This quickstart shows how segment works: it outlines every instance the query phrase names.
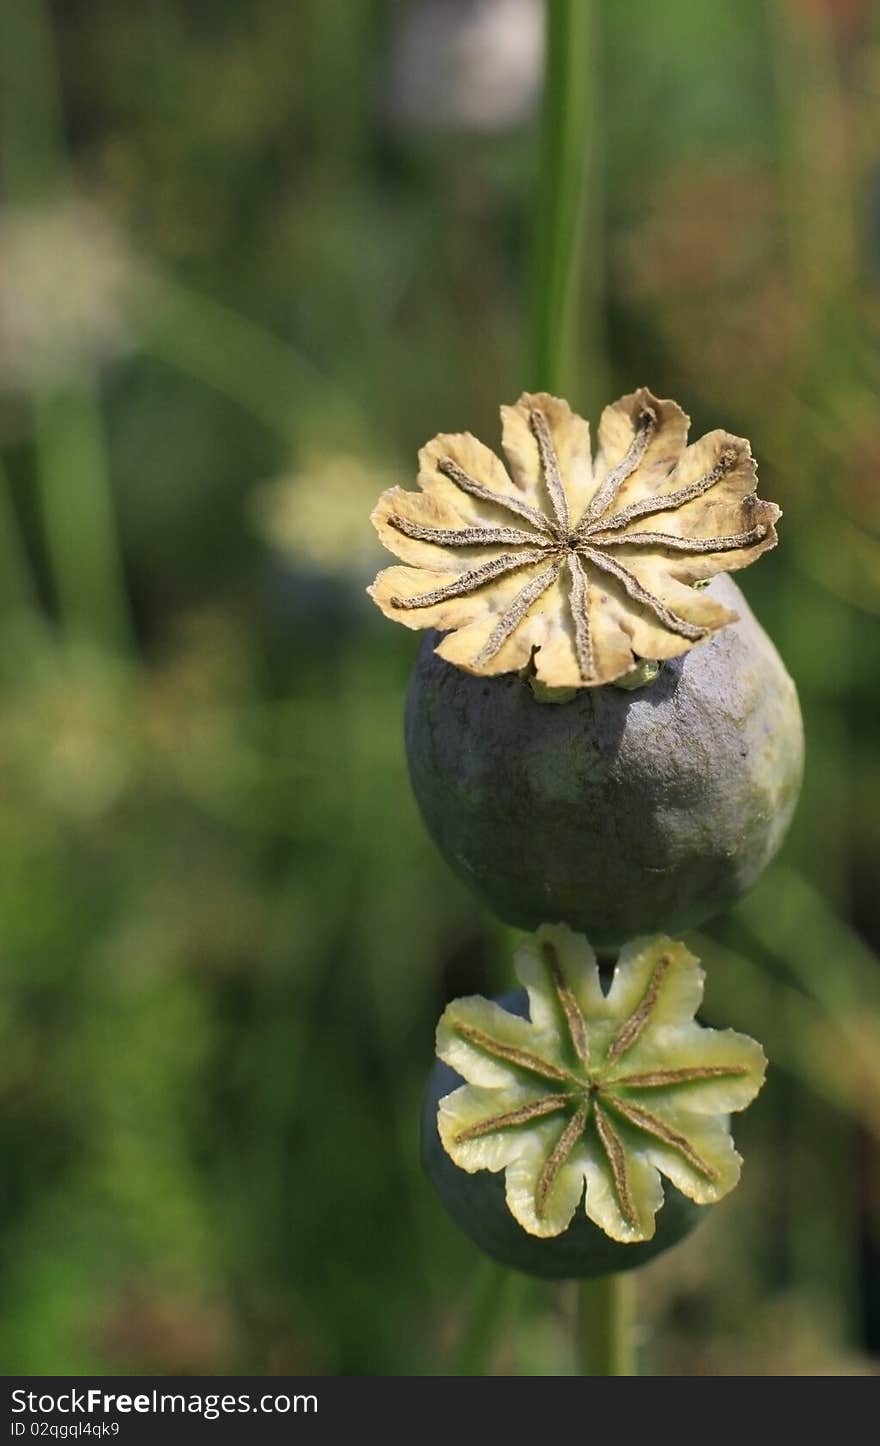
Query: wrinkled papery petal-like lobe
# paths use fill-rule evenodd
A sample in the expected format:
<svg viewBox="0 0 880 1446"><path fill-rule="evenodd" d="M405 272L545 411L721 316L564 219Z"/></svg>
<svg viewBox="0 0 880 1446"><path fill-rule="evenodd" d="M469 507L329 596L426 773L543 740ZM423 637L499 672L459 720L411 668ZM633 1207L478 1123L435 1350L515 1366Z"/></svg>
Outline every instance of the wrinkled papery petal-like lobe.
<svg viewBox="0 0 880 1446"><path fill-rule="evenodd" d="M653 1238L656 1227L655 1215L664 1203L663 1188L657 1168L639 1151L628 1151L627 1157L626 1187L632 1213L624 1213L609 1158L596 1139L591 1139L585 1146L587 1185L585 1207L587 1216L612 1239L625 1243L635 1243Z"/></svg>
<svg viewBox="0 0 880 1446"><path fill-rule="evenodd" d="M503 1109L499 1110L501 1091L465 1085L443 1098L438 1113L438 1128L444 1147L449 1153L454 1147L459 1167L471 1173L483 1169L497 1171L506 1167L516 1158L521 1144L515 1130L500 1130L463 1139L458 1137L505 1113L520 1109L536 1099L536 1093L523 1086L512 1083L504 1089Z"/></svg>
<svg viewBox="0 0 880 1446"><path fill-rule="evenodd" d="M511 474L524 495L536 500L541 510L553 515L552 497L545 493L538 443L529 421L530 414L537 408L545 415L554 444L571 524L579 519L593 495L594 487L589 424L572 411L568 403L544 393L523 394L514 406L501 406L502 446Z"/></svg>
<svg viewBox="0 0 880 1446"><path fill-rule="evenodd" d="M519 1083L532 1072L512 1063L512 1050L545 1061L549 1070L556 1069L553 1059L556 1041L552 1034L545 1034L533 1024L514 1015L497 1004L480 996L473 996L455 1001L447 1008L440 1020L437 1032L437 1055L471 1084L503 1089ZM501 1047L492 1052L480 1042L483 1035Z"/></svg>
<svg viewBox="0 0 880 1446"><path fill-rule="evenodd" d="M683 944L663 935L633 939L620 950L607 1001L610 1016L619 1023L631 1018L646 998L652 988L656 989L648 1021L653 1028L682 1026L691 1022L702 1001L705 975L697 960Z"/></svg>
<svg viewBox="0 0 880 1446"><path fill-rule="evenodd" d="M477 646L498 617L514 600L521 588L542 571L541 565L529 564L497 580L492 586L467 596L454 598L416 609L399 610L396 600L420 596L448 585L462 569L439 571L400 566L386 569L379 574L373 586L373 596L386 615L392 615L408 627L415 628L430 626L442 631L463 631L467 626L473 629L471 647ZM534 620L542 638L547 625L541 617ZM449 643L454 639L447 637L444 642Z"/></svg>
<svg viewBox="0 0 880 1446"><path fill-rule="evenodd" d="M451 460L500 499L512 499L513 503L526 502L534 506L537 499L524 489L515 484L498 456L469 433L440 434L420 449L418 483L424 493L449 499L452 504L475 523L498 523L506 513L506 509L463 492L439 469L438 464Z"/></svg>
<svg viewBox="0 0 880 1446"><path fill-rule="evenodd" d="M698 1204L712 1204L724 1197L739 1181L742 1161L733 1144L726 1119L693 1115L684 1116L682 1112L674 1112L655 1106L652 1113L661 1118L668 1114L673 1120L678 1132L685 1135L695 1154L715 1172L715 1178L708 1178L705 1172L693 1164L681 1151L647 1136L644 1151L646 1158L684 1194ZM638 1132L632 1131L631 1139L638 1139ZM626 1135L626 1126L622 1125L622 1132Z"/></svg>
<svg viewBox="0 0 880 1446"><path fill-rule="evenodd" d="M496 655L483 666L487 676L521 669L529 663L533 648L543 651L549 645L565 645L568 641L563 602L558 579L548 579L548 586L528 612L520 625L502 645ZM538 565L517 574L511 586L495 597L487 598L487 611L476 620L443 639L435 651L445 660L467 669L468 662L486 647L493 632L506 610L515 605L520 590L547 574L547 567Z"/></svg>
<svg viewBox="0 0 880 1446"><path fill-rule="evenodd" d="M642 388L606 408L601 417L595 463L590 456L589 426L564 401L545 393L523 394L514 406L502 407L502 447L508 465L469 433L439 434L420 451L419 493L394 486L383 494L371 518L384 545L406 565L384 569L368 591L385 615L413 629L432 627L447 635L437 648L443 658L469 672L487 676L529 668L549 687L595 686L616 680L643 658L660 660L680 655L735 618L731 612L691 586L718 573L745 567L776 542L777 507L756 497L756 467L746 440L717 429L687 447L688 419L677 405Z"/></svg>
<svg viewBox="0 0 880 1446"><path fill-rule="evenodd" d="M680 1107L691 1113L724 1114L743 1110L753 1101L762 1083L765 1064L763 1049L747 1036L732 1030L716 1031L692 1024L668 1030L661 1028L647 1032L620 1060L612 1078L621 1081L621 1094L652 1109L653 1086L642 1082L660 1074L672 1076L683 1071L693 1072L675 1087L675 1097ZM719 1071L717 1075L694 1078L693 1071L708 1068Z"/></svg>
<svg viewBox="0 0 880 1446"><path fill-rule="evenodd" d="M530 1019L547 1037L551 1035L561 1043L567 1039L569 1034L565 1012L554 983L551 964L545 951L545 945L551 945L566 985L570 988L585 1018L601 1018L608 1007L601 985L596 956L585 937L563 924L555 926L542 925L533 935L528 935L518 944L514 958L517 977L528 992Z"/></svg>
<svg viewBox="0 0 880 1446"><path fill-rule="evenodd" d="M584 1195L584 1171L582 1162L576 1157L570 1157L561 1167L548 1193L541 1214L537 1212L536 1201L539 1179L549 1157L563 1130L563 1123L552 1119L534 1127L515 1158L506 1169L506 1196L508 1207L521 1226L530 1234L545 1238L560 1234L568 1227Z"/></svg>
<svg viewBox="0 0 880 1446"><path fill-rule="evenodd" d="M467 1082L439 1102L438 1127L443 1146L460 1169L506 1171L506 1199L513 1216L530 1234L546 1237L565 1231L581 1201L588 1217L616 1241L631 1242L650 1239L663 1198L662 1175L697 1204L716 1203L738 1182L741 1162L729 1134L729 1114L746 1108L761 1088L766 1062L760 1046L740 1033L703 1028L693 1018L703 998L703 972L697 959L680 943L665 936L638 938L621 950L609 989L603 991L594 953L586 940L564 925L544 925L516 948L517 975L529 995L530 1019L523 1019L478 996L451 1003L438 1025L437 1052Z"/></svg>
<svg viewBox="0 0 880 1446"><path fill-rule="evenodd" d="M611 511L616 511L628 502L651 495L664 486L678 462L686 443L690 419L674 401L657 399L644 387L605 408L600 419L595 474L597 485L601 484L610 471L621 463L636 436L636 419L643 408L650 407L657 415L657 426L648 444L641 464L631 477L623 482Z"/></svg>

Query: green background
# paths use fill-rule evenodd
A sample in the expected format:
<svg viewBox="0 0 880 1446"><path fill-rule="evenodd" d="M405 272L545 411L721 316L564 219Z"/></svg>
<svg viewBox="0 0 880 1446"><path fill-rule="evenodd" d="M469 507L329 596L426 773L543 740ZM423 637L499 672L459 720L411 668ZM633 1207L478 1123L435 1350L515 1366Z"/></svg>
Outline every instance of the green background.
<svg viewBox="0 0 880 1446"><path fill-rule="evenodd" d="M0 222L0 1370L30 1373L564 1373L573 1370L570 1293L496 1273L445 1218L418 1171L417 1120L437 1015L451 996L506 987L511 940L452 879L425 836L407 787L400 714L416 638L381 619L362 591L378 562L366 516L383 486L414 480L416 448L437 431L470 429L495 446L498 407L527 385L528 260L536 209L537 4L370 0L64 0L1 0L2 206ZM699 433L719 425L752 438L764 494L783 505L782 543L742 583L799 684L809 747L803 803L781 859L736 911L689 941L710 967L706 1019L755 1033L774 1061L764 1094L735 1130L747 1162L742 1185L683 1246L639 1273L641 1369L654 1374L858 1374L875 1372L880 1341L880 754L880 411L880 22L862 0L623 0L597 8L587 74L591 113L576 407L586 415L641 383L681 401Z"/></svg>

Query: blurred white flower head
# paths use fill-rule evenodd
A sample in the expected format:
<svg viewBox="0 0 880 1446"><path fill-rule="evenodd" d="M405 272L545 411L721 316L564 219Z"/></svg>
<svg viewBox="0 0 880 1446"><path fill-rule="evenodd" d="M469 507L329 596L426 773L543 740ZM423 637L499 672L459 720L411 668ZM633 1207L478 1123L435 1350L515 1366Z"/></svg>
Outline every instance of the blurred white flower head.
<svg viewBox="0 0 880 1446"><path fill-rule="evenodd" d="M95 206L81 199L68 199L37 206L0 209L0 387L51 387L71 382L84 364L101 364L129 351L134 343L127 315L127 297L138 266L124 238Z"/></svg>
<svg viewBox="0 0 880 1446"><path fill-rule="evenodd" d="M0 713L0 790L11 809L16 802L28 813L49 813L58 819L95 820L111 810L138 773L143 743L134 722L140 714L127 706L127 676L107 657L79 644L62 656L47 648L39 636L3 634L3 644L6 654ZM27 648L27 661L13 664L21 648Z"/></svg>
<svg viewBox="0 0 880 1446"><path fill-rule="evenodd" d="M386 469L349 452L318 451L307 455L302 467L295 472L259 485L252 498L252 514L258 533L292 563L330 574L367 578L380 555L372 529L364 525L375 499L373 488L386 486L394 479Z"/></svg>
<svg viewBox="0 0 880 1446"><path fill-rule="evenodd" d="M544 6L541 0L419 0L405 10L394 38L389 67L387 110L393 125L423 130L497 132L508 130L529 121L537 105L543 69L544 35Z"/></svg>

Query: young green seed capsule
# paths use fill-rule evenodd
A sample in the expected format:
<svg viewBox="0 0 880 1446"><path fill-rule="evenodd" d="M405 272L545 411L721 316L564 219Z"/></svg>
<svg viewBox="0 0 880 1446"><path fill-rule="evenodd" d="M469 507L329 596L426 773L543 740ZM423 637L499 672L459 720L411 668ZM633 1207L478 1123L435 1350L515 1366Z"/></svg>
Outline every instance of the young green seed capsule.
<svg viewBox="0 0 880 1446"><path fill-rule="evenodd" d="M778 654L732 579L719 575L705 592L738 617L683 656L667 660L655 682L632 691L613 686L580 689L559 707L536 699L528 682L516 674L485 678L468 673L436 656L437 634L427 635L412 675L406 707L406 746L412 786L429 831L450 867L507 923L530 930L546 919L564 921L606 949L639 932L684 932L727 908L754 883L778 850L795 809L803 768L803 732L796 690Z"/></svg>
<svg viewBox="0 0 880 1446"><path fill-rule="evenodd" d="M738 1033L704 1028L694 1019L703 995L703 971L683 944L663 935L632 939L620 952L611 979L604 984L590 943L563 925L544 925L517 945L516 973L524 989L494 1003L477 995L451 1002L437 1026L437 1065L428 1082L423 1111L423 1159L429 1175L449 1213L482 1249L507 1265L548 1277L593 1276L634 1267L681 1239L697 1220L696 1207L712 1207L736 1186L742 1163L730 1136L729 1114L747 1108L762 1086L766 1061L758 1043Z"/></svg>

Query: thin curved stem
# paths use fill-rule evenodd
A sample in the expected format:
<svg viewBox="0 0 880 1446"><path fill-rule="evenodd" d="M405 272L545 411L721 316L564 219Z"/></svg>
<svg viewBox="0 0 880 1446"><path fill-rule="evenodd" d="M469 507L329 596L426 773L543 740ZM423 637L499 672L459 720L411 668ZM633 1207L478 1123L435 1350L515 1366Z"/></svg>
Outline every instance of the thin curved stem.
<svg viewBox="0 0 880 1446"><path fill-rule="evenodd" d="M636 1374L632 1341L631 1319L633 1282L628 1275L616 1274L583 1281L578 1288L576 1333L577 1367L580 1374L591 1376L631 1376Z"/></svg>

